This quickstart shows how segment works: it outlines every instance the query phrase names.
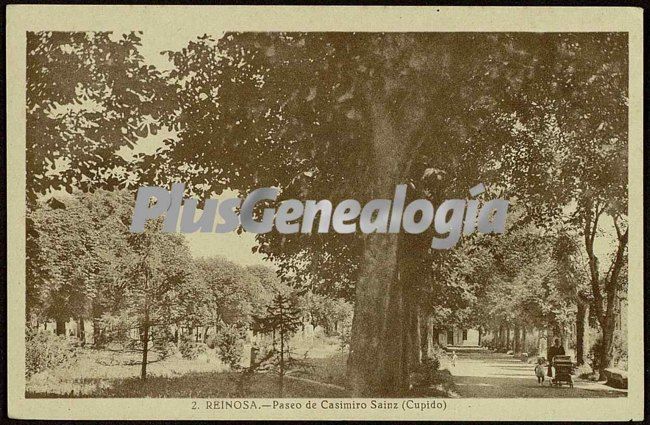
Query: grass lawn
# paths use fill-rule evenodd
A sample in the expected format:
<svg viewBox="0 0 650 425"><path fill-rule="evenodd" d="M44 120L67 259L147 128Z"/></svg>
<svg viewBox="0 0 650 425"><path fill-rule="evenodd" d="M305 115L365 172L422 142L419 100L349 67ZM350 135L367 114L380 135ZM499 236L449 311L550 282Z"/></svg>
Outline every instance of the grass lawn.
<svg viewBox="0 0 650 425"><path fill-rule="evenodd" d="M178 377L163 377L157 376L149 377L144 383L138 378L119 379L104 381L102 386L91 392L66 394L47 392L27 392L26 397L38 398L59 397L128 398L164 397L175 398L217 398L240 397L237 391L236 380L239 374L232 372L192 372ZM298 381L287 379L284 385L284 397L347 397L346 391L314 383ZM275 398L279 396L278 390L279 378L272 374L258 374L250 381L250 385L246 390L246 397L255 398ZM93 382L87 381L87 386Z"/></svg>
<svg viewBox="0 0 650 425"><path fill-rule="evenodd" d="M348 354L339 352L323 358L309 358L302 361L303 367L297 369L290 372L290 376L303 378L334 385L345 387L347 383L346 376L346 367Z"/></svg>
<svg viewBox="0 0 650 425"><path fill-rule="evenodd" d="M208 350L196 359L190 360L182 358L178 354L162 359L153 358L147 369L147 380L140 380L140 354L85 348L80 351L72 367L43 371L29 378L26 385L26 398L60 398L64 397L119 398L167 397L172 398L226 398L231 397L272 398L279 397L279 377L272 373L259 373L253 376L245 386L238 385L242 374L233 372L219 360L214 350ZM346 373L347 353L340 350L338 345L324 337L311 341L299 341L293 347L299 366L291 370L285 380L283 397L314 397L323 398L348 397ZM451 376L439 371L438 384L414 389L409 396L420 397L443 397L451 395Z"/></svg>
<svg viewBox="0 0 650 425"><path fill-rule="evenodd" d="M241 397L237 383L241 374L232 371L220 361L214 351L210 350L193 360L183 359L178 354L161 360L154 358L147 368L147 381L140 380L140 354L87 348L80 351L72 367L43 371L29 378L26 385L26 397L108 397L129 398L152 397ZM346 356L337 353L335 345L325 344L320 341L314 341L318 351L311 345L301 344L296 351L306 365L306 375L297 370L292 371L292 375L299 379L286 378L283 397L347 397L346 390L318 383L344 385ZM279 377L271 373L259 373L254 376L244 390L245 397L278 397ZM308 355L325 356L318 359L304 357Z"/></svg>

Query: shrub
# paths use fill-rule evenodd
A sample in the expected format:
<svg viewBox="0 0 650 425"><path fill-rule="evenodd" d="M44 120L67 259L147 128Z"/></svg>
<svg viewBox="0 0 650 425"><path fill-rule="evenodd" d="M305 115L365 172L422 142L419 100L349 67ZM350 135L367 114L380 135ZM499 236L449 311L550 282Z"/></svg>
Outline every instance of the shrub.
<svg viewBox="0 0 650 425"><path fill-rule="evenodd" d="M627 370L627 344L625 339L620 334L620 332L615 332L613 340L612 357L610 366ZM600 333L588 353L587 359L594 371L598 371L600 367L600 359L598 353L600 352L602 345L602 336Z"/></svg>
<svg viewBox="0 0 650 425"><path fill-rule="evenodd" d="M622 336L620 332L615 332L614 336L613 345L613 350L612 365L617 368L627 370L628 353L627 348L627 344L626 339Z"/></svg>
<svg viewBox="0 0 650 425"><path fill-rule="evenodd" d="M437 344L434 344L429 353L429 356L422 360L422 364L428 369L436 371L440 369L441 363L443 359L447 360L448 358L446 351L441 347Z"/></svg>
<svg viewBox="0 0 650 425"><path fill-rule="evenodd" d="M527 353L529 358L535 357L541 354L545 356L545 353L539 353L539 346L538 348L539 343L538 339L534 337L531 335L527 335L527 337L526 342L522 348L523 352Z"/></svg>
<svg viewBox="0 0 650 425"><path fill-rule="evenodd" d="M213 333L211 333L206 339L206 344L209 349L215 349L217 346L217 335Z"/></svg>
<svg viewBox="0 0 650 425"><path fill-rule="evenodd" d="M437 346L436 345L428 357L422 359L421 363L416 366L410 376L410 380L413 387L419 388L428 387L438 383L441 356L444 351Z"/></svg>
<svg viewBox="0 0 650 425"><path fill-rule="evenodd" d="M425 368L427 370L431 371L435 371L439 370L440 366L440 359L436 356L432 357L428 357L424 359L423 358L422 364Z"/></svg>
<svg viewBox="0 0 650 425"><path fill-rule="evenodd" d="M199 342L195 342L193 334L186 334L181 337L178 345L178 349L181 354L183 358L190 359L196 359L198 356L206 351L206 347L203 343Z"/></svg>
<svg viewBox="0 0 650 425"><path fill-rule="evenodd" d="M219 330L215 335L213 343L217 350L219 358L226 364L233 368L237 366L241 360L243 348L243 337L241 331L234 326L230 325L226 325Z"/></svg>
<svg viewBox="0 0 650 425"><path fill-rule="evenodd" d="M155 331L151 333L152 343L152 349L158 352L161 358L165 358L175 354L177 351L177 347L172 343L173 335L171 331L165 327L160 328L156 328Z"/></svg>
<svg viewBox="0 0 650 425"><path fill-rule="evenodd" d="M597 376L592 369L588 364L583 364L578 366L577 366L575 370L575 375L581 378L581 379L592 380L597 380Z"/></svg>
<svg viewBox="0 0 650 425"><path fill-rule="evenodd" d="M494 346L495 338L496 340L495 335L491 332L483 332L481 336L481 343L480 345L488 348L492 348Z"/></svg>
<svg viewBox="0 0 650 425"><path fill-rule="evenodd" d="M26 365L26 378L46 369L70 366L73 362L76 355L76 349L68 339L64 336L59 336L46 331L39 330L35 331L28 331L26 335L26 351L25 355Z"/></svg>
<svg viewBox="0 0 650 425"><path fill-rule="evenodd" d="M339 347L341 351L345 351L345 350L349 349L351 342L351 323L345 323L341 328L340 334L339 337L340 338Z"/></svg>

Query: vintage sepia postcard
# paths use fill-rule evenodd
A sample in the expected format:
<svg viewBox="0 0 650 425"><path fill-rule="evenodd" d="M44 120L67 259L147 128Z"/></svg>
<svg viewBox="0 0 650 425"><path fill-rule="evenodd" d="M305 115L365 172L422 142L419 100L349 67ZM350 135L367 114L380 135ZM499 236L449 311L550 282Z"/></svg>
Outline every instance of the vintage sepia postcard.
<svg viewBox="0 0 650 425"><path fill-rule="evenodd" d="M644 380L643 341L643 10L629 7L482 7L106 6L14 5L7 7L8 413L14 419L169 419L560 420L643 420Z"/></svg>

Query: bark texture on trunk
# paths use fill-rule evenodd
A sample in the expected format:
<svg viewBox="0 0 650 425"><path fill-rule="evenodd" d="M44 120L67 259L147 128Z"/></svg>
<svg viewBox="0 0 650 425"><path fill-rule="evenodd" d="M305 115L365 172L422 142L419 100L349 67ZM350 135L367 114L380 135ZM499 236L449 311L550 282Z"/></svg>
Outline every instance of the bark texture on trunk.
<svg viewBox="0 0 650 425"><path fill-rule="evenodd" d="M438 330L434 326L434 318L430 315L426 314L421 316L420 328L421 330L420 340L421 354L420 359L421 361L428 357L431 357L435 346L438 342Z"/></svg>
<svg viewBox="0 0 650 425"><path fill-rule="evenodd" d="M499 348L506 348L505 337L504 325L500 323L498 331Z"/></svg>
<svg viewBox="0 0 650 425"><path fill-rule="evenodd" d="M397 268L397 234L388 235L372 235L367 239L362 272L356 288L356 300L352 328L352 343L348 362L351 388L355 396L385 396L398 395L407 388L407 372L408 359L405 347L405 341L408 330L405 309L404 293Z"/></svg>
<svg viewBox="0 0 650 425"><path fill-rule="evenodd" d="M418 360L417 296L410 290L401 262L404 258L400 256L400 235L396 233L377 234L366 235L360 272L356 287L356 299L353 319L350 355L348 361L348 375L353 396L398 396L408 390L409 365ZM387 106L391 100L386 97L385 87L372 87L368 84L366 98L370 121L372 150L367 169L367 194L369 199L392 199L397 185L405 183L411 158L408 130L400 123L401 119L392 115Z"/></svg>
<svg viewBox="0 0 650 425"><path fill-rule="evenodd" d="M146 381L147 373L148 354L149 332L149 327L148 323L145 323L143 327L143 337L142 335L143 350L141 370L141 379ZM148 317L146 317L145 322L148 322Z"/></svg>
<svg viewBox="0 0 650 425"><path fill-rule="evenodd" d="M613 353L613 340L615 328L615 317L612 313L607 319L602 327L602 341L599 363L599 379L602 380L606 379L605 371L610 365Z"/></svg>
<svg viewBox="0 0 650 425"><path fill-rule="evenodd" d="M600 379L605 379L604 371L611 364L613 349L613 339L617 315L621 313L615 308L616 298L621 288L621 283L619 279L627 258L626 254L629 228L622 228L622 223L619 222L620 216L614 215L612 217L618 241L617 248L610 267L605 277L600 275L599 260L594 250L594 243L597 233L599 219L607 209L607 205L600 205L596 203L585 208L584 225L584 234L585 246L589 262L590 281L591 293L593 300L592 306L602 332L602 343L598 354Z"/></svg>
<svg viewBox="0 0 650 425"><path fill-rule="evenodd" d="M419 318L419 361L421 361L428 357L429 352L429 348L431 337L429 330L429 316L421 314Z"/></svg>
<svg viewBox="0 0 650 425"><path fill-rule="evenodd" d="M513 351L516 353L520 352L520 329L518 325L514 325L513 344Z"/></svg>
<svg viewBox="0 0 650 425"><path fill-rule="evenodd" d="M99 318L93 318L93 346L98 347L100 343L101 337L101 331Z"/></svg>
<svg viewBox="0 0 650 425"><path fill-rule="evenodd" d="M85 333L85 322L82 316L77 319L77 327L78 333L77 331L77 336L82 345L85 345L86 340Z"/></svg>
<svg viewBox="0 0 650 425"><path fill-rule="evenodd" d="M576 363L579 365L583 365L585 362L585 335L588 324L588 304L579 300L577 304L576 325Z"/></svg>
<svg viewBox="0 0 650 425"><path fill-rule="evenodd" d="M57 318L56 321L56 334L59 335L65 335L65 325L66 321L62 319Z"/></svg>

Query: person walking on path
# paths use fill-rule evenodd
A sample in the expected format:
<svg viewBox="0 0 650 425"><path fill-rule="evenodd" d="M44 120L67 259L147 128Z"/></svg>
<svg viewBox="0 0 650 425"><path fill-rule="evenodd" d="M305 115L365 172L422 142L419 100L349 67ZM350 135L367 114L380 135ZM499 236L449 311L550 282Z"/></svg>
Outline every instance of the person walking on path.
<svg viewBox="0 0 650 425"><path fill-rule="evenodd" d="M559 338L555 338L553 346L549 347L547 354L548 364L547 377L553 377L553 368L552 370L553 362L553 358L558 355L565 355L565 351L563 346L561 346Z"/></svg>

